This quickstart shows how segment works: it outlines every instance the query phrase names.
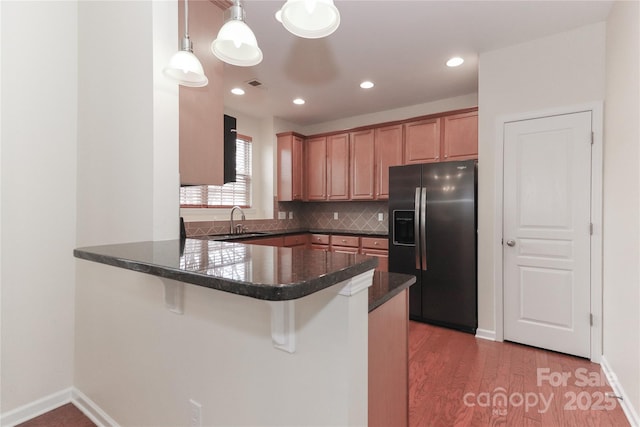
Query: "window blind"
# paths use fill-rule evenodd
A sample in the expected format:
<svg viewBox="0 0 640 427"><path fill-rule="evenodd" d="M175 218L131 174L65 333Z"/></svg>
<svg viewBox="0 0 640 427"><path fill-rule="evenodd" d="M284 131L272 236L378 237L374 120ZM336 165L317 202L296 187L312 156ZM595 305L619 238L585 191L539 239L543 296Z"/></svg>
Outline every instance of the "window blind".
<svg viewBox="0 0 640 427"><path fill-rule="evenodd" d="M180 192L180 203L181 207L194 208L220 208L236 206L245 207L251 207L251 176L252 154L252 138L244 135L238 135L236 142L236 182L228 183L222 186L208 185L181 187Z"/></svg>

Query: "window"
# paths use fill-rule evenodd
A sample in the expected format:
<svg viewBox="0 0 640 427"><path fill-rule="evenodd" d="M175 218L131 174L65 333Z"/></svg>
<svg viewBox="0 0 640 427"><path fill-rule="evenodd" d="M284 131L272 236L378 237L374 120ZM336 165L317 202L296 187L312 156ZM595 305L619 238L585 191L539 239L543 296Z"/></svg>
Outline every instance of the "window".
<svg viewBox="0 0 640 427"><path fill-rule="evenodd" d="M209 185L180 187L180 206L190 208L220 208L236 206L245 207L251 207L251 180L252 148L251 137L238 134L236 141L236 182L228 183L222 186Z"/></svg>

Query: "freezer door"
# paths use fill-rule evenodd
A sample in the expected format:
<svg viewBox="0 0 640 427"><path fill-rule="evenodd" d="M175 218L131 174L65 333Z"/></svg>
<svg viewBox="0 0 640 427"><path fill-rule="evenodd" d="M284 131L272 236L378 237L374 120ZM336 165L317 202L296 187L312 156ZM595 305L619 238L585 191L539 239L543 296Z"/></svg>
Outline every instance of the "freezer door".
<svg viewBox="0 0 640 427"><path fill-rule="evenodd" d="M421 306L422 300L420 282L420 251L416 252L417 248L416 241L418 237L415 228L419 221L415 207L415 196L416 188L421 188L421 181L422 169L421 165L408 165L404 166L389 167L389 217L390 221L389 228L390 235L389 254L389 271L394 272L414 275L417 279L417 283L410 287L410 317L416 319L421 318L422 313ZM416 257L418 257L418 267L416 267ZM394 220L398 220L398 224L394 224Z"/></svg>

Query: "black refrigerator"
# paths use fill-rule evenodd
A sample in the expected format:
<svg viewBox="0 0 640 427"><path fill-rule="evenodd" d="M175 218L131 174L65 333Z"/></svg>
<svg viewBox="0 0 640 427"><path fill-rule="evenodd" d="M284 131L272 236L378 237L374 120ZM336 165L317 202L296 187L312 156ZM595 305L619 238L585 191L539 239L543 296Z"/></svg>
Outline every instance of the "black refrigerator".
<svg viewBox="0 0 640 427"><path fill-rule="evenodd" d="M477 160L463 161L408 165L391 167L389 181L389 271L415 275L418 281L410 289L410 319L475 333L477 323Z"/></svg>

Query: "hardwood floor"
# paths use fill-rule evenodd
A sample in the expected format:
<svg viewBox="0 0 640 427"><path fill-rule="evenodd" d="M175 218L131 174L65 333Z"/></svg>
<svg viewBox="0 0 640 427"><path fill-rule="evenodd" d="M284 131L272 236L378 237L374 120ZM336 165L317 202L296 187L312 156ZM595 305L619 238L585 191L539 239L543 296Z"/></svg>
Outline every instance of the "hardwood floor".
<svg viewBox="0 0 640 427"><path fill-rule="evenodd" d="M477 339L473 335L410 321L409 346L409 412L410 427L497 426L559 427L576 426L620 427L629 425L617 400L605 398L605 393L611 392L599 366L584 359L511 343L500 343ZM93 423L70 403L20 425L19 427L94 427ZM566 385L562 384L562 373L566 378Z"/></svg>
<svg viewBox="0 0 640 427"><path fill-rule="evenodd" d="M95 427L95 424L78 409L73 404L69 403L44 414L19 425L15 427Z"/></svg>
<svg viewBox="0 0 640 427"><path fill-rule="evenodd" d="M409 359L410 391L409 395L410 427L439 426L539 426L543 427L566 426L630 426L617 399L606 397L605 393L611 392L600 366L584 359L512 343L500 343L477 339L473 335L410 321Z"/></svg>

